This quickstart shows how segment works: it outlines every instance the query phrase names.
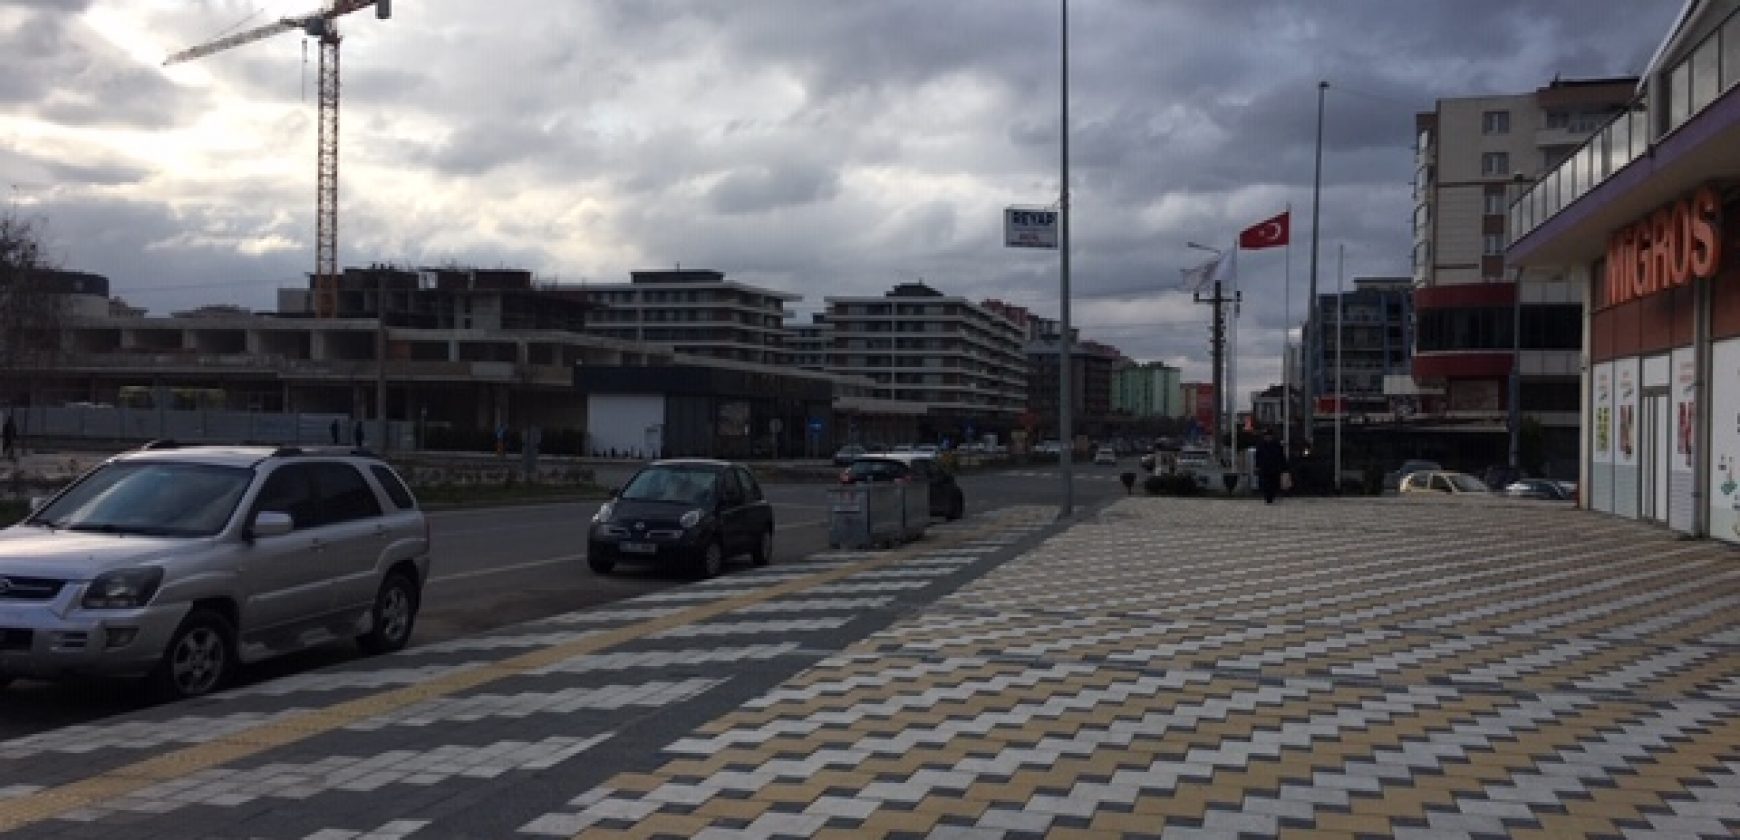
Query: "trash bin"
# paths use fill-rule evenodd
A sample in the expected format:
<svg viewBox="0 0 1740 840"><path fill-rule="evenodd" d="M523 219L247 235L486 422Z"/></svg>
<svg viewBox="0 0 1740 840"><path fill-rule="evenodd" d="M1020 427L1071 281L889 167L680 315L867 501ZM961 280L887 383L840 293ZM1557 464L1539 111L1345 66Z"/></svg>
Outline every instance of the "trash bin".
<svg viewBox="0 0 1740 840"><path fill-rule="evenodd" d="M899 487L890 483L861 483L829 489L828 494L829 522L829 547L837 549L861 549L892 545L901 540L904 526Z"/></svg>
<svg viewBox="0 0 1740 840"><path fill-rule="evenodd" d="M899 484L901 521L900 536L901 541L909 541L921 538L930 520L929 485L925 483L910 483Z"/></svg>

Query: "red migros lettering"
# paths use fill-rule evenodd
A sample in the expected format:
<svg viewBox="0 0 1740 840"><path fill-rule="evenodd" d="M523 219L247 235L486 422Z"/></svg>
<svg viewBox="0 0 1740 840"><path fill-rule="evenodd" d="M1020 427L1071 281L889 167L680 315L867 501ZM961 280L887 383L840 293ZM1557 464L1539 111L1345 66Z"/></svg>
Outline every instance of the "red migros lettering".
<svg viewBox="0 0 1740 840"><path fill-rule="evenodd" d="M1605 306L1613 306L1683 286L1695 279L1707 279L1715 276L1722 266L1721 217L1721 200L1714 187L1705 184L1692 194L1660 208L1611 234L1607 246Z"/></svg>

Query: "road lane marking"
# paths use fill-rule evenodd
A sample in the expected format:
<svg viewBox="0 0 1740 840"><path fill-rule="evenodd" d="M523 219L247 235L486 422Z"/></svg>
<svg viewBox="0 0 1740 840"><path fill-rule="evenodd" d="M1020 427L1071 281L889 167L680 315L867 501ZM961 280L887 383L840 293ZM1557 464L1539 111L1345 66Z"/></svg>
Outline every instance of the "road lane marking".
<svg viewBox="0 0 1740 840"><path fill-rule="evenodd" d="M583 560L588 556L583 553L579 553L509 565L432 577L429 584L445 583L504 573L560 564L572 563Z"/></svg>
<svg viewBox="0 0 1740 840"><path fill-rule="evenodd" d="M945 535L942 539L915 543L854 563L677 612L446 674L415 684L378 692L326 707L280 717L208 742L168 752L81 779L0 802L0 832L7 832L204 770L241 760L433 699L449 696L691 624L703 622L747 606L755 605L840 581L862 572L878 569L922 553L948 549L1000 530L1004 523L992 518L971 529Z"/></svg>

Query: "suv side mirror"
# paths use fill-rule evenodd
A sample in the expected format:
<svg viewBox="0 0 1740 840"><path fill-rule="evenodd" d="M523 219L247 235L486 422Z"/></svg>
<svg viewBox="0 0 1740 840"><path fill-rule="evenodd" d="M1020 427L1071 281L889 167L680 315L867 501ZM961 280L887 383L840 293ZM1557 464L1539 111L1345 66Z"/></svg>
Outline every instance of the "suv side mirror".
<svg viewBox="0 0 1740 840"><path fill-rule="evenodd" d="M278 536L289 533L294 529L294 521L292 516L287 513L274 511L261 511L256 516L249 530L250 537L257 538Z"/></svg>

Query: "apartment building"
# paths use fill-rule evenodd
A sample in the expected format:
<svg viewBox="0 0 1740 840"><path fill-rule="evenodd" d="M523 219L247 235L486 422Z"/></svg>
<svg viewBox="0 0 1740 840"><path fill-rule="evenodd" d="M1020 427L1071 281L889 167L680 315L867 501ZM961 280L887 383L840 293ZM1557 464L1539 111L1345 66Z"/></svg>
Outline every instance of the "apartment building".
<svg viewBox="0 0 1740 840"><path fill-rule="evenodd" d="M1306 343L1315 351L1309 367L1317 373L1312 392L1317 395L1316 417L1329 421L1337 414L1373 420L1394 414L1395 408L1385 390L1385 377L1408 374L1414 343L1413 279L1405 277L1355 277L1351 292L1320 294L1312 321L1322 333Z"/></svg>
<svg viewBox="0 0 1740 840"><path fill-rule="evenodd" d="M787 365L785 305L802 299L800 295L726 280L723 272L712 270L677 269L634 271L628 284L587 285L586 299L603 307L588 314L587 332L616 340L662 344L688 355L767 365Z"/></svg>
<svg viewBox="0 0 1740 840"><path fill-rule="evenodd" d="M790 364L803 369L823 371L830 367L833 345L833 330L824 313L813 313L809 323L788 323L786 333L787 350Z"/></svg>
<svg viewBox="0 0 1740 840"><path fill-rule="evenodd" d="M1545 172L1553 170L1635 96L1636 78L1583 80L1558 80L1529 93L1441 99L1433 111L1416 115L1416 163L1413 267L1419 328L1412 366L1413 379L1429 391L1442 394L1425 400L1423 419L1460 424L1467 435L1463 447L1482 450L1486 462L1504 462L1508 427L1524 414L1545 426L1551 444L1561 457L1575 453L1582 289L1560 277L1535 274L1520 286L1505 257L1506 208ZM1513 413L1508 384L1513 368L1520 378L1520 400Z"/></svg>
<svg viewBox="0 0 1740 840"><path fill-rule="evenodd" d="M1133 363L1117 371L1114 376L1113 411L1137 418L1178 418L1184 416L1183 397L1179 368L1157 362Z"/></svg>
<svg viewBox="0 0 1740 840"><path fill-rule="evenodd" d="M877 382L877 396L890 400L928 405L927 421L934 435L957 437L986 432L1008 432L1026 407L1027 368L1020 329L1007 318L964 298L949 296L923 283L904 283L877 297L827 297L824 318L833 336L828 370L835 374L866 377Z"/></svg>

